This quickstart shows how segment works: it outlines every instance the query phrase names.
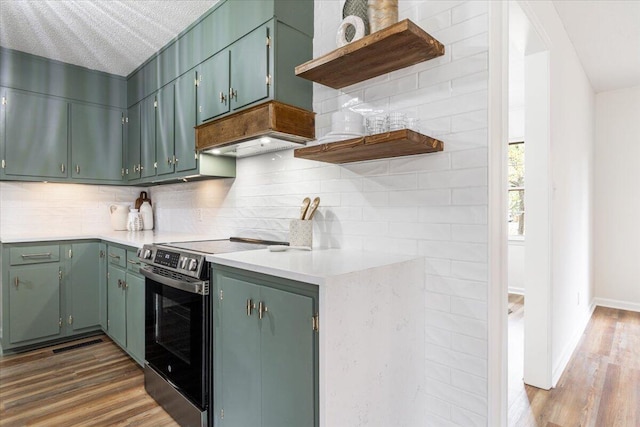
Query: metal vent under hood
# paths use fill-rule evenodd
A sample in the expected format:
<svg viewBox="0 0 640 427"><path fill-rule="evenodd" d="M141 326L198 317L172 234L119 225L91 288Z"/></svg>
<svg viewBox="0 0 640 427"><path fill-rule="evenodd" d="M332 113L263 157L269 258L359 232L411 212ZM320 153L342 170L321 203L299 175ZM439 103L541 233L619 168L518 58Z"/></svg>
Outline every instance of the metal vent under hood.
<svg viewBox="0 0 640 427"><path fill-rule="evenodd" d="M315 113L300 108L274 101L270 101L206 123L196 127L196 150L221 155L243 157L295 147L299 147L308 141L315 139Z"/></svg>

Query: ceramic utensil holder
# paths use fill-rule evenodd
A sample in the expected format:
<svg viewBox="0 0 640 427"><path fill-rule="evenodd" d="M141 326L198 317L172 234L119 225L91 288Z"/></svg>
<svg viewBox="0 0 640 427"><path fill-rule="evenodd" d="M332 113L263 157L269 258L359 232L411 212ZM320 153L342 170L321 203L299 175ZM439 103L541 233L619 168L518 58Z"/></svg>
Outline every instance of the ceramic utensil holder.
<svg viewBox="0 0 640 427"><path fill-rule="evenodd" d="M313 221L309 220L292 219L290 222L290 227L289 238L291 246L305 246L312 247L313 227Z"/></svg>

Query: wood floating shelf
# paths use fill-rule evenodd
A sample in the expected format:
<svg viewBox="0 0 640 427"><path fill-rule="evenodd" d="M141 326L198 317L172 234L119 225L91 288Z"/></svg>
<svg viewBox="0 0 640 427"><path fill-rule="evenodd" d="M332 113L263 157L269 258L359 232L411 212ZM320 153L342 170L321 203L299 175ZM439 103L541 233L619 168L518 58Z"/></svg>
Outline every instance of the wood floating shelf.
<svg viewBox="0 0 640 427"><path fill-rule="evenodd" d="M300 77L337 89L345 87L377 76L444 55L445 50L442 44L411 21L406 19L393 25L371 34L318 58L312 60L300 65L295 68L295 74Z"/></svg>
<svg viewBox="0 0 640 427"><path fill-rule="evenodd" d="M306 147L294 150L294 157L299 158L338 164L369 160L437 152L443 150L443 142L408 129L403 129L386 133L360 137L352 139Z"/></svg>

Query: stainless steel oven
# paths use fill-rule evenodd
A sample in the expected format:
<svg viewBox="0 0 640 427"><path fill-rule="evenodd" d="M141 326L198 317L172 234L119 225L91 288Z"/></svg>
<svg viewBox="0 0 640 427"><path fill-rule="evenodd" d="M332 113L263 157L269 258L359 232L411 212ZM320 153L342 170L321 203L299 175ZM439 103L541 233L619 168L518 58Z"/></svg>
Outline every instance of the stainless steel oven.
<svg viewBox="0 0 640 427"><path fill-rule="evenodd" d="M137 255L144 263L140 270L145 277L145 389L157 401L184 427L200 427L208 425L207 421L209 404L211 359L210 354L210 318L209 269L204 255L162 246L144 246Z"/></svg>
<svg viewBox="0 0 640 427"><path fill-rule="evenodd" d="M267 244L280 244L284 242L269 242L250 239L233 238L222 240L203 241L156 245L146 245L138 251L138 257L142 263L140 271L145 277L145 390L183 427L201 427L213 424L209 421L212 395L212 335L211 296L209 292L210 263L206 261L206 254L224 253L265 248Z"/></svg>

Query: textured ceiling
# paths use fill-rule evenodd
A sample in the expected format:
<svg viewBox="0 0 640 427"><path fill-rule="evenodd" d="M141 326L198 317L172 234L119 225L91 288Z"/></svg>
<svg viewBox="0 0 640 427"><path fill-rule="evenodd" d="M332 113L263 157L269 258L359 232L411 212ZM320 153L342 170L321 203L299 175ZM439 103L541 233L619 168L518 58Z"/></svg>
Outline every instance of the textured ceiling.
<svg viewBox="0 0 640 427"><path fill-rule="evenodd" d="M636 86L640 85L640 1L636 0L554 0L554 5L572 42L595 91L598 92Z"/></svg>
<svg viewBox="0 0 640 427"><path fill-rule="evenodd" d="M17 50L109 73L126 76L161 48L215 4L217 0L200 1L182 0L177 1L115 0L88 1L84 0L58 0L54 1L32 0L0 0L0 46Z"/></svg>

